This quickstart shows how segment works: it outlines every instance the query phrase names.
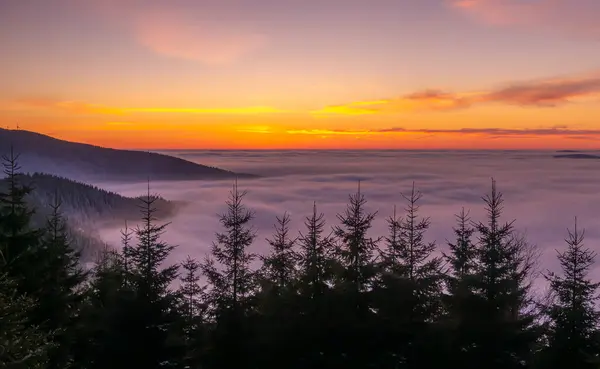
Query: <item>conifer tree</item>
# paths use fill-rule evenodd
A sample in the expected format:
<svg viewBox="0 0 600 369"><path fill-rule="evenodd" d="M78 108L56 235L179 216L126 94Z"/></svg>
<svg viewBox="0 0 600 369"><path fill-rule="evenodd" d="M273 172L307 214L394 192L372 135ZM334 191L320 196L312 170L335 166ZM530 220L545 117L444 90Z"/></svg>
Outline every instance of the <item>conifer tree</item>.
<svg viewBox="0 0 600 369"><path fill-rule="evenodd" d="M54 346L51 341L51 336L30 323L29 316L37 303L31 298L18 294L16 284L7 277L3 272L0 278L0 369L46 369L48 362L48 351Z"/></svg>
<svg viewBox="0 0 600 369"><path fill-rule="evenodd" d="M304 230L299 232L298 243L298 256L297 299L294 304L296 315L290 319L292 325L291 332L288 336L294 339L294 342L286 342L289 348L297 350L295 354L288 354L288 357L295 358L292 368L324 368L339 361L338 334L334 320L335 315L333 306L332 291L336 267L333 233L325 233L326 222L324 213L318 212L316 203L314 201L311 214L304 219Z"/></svg>
<svg viewBox="0 0 600 369"><path fill-rule="evenodd" d="M240 192L236 181L227 201L227 213L220 215L220 223L226 232L216 234L217 241L213 243L210 257L208 257L202 268L212 288L210 295L216 308L220 310L243 311L245 301L255 289L255 276L249 264L256 258L255 254L250 253L248 249L256 238L255 232L250 223L254 217L254 212L245 208L243 200L247 193L246 191ZM219 271L215 265L215 261L223 267L223 271Z"/></svg>
<svg viewBox="0 0 600 369"><path fill-rule="evenodd" d="M22 293L37 293L40 289L39 281L40 271L39 262L40 258L36 258L36 253L39 249L39 244L41 236L41 231L32 227L32 218L34 211L29 208L26 202L26 198L34 189L30 186L22 182L21 168L18 163L19 155L15 153L11 145L9 154L2 156L3 171L5 176L6 190L0 193L0 251L3 255L7 276L16 283L18 290Z"/></svg>
<svg viewBox="0 0 600 369"><path fill-rule="evenodd" d="M261 274L275 291L280 291L291 286L295 279L298 256L294 249L297 239L290 237L289 223L292 220L287 212L281 218L277 217L277 222L274 226L275 232L272 239L266 239L271 248L270 254L262 257L263 266L261 270Z"/></svg>
<svg viewBox="0 0 600 369"><path fill-rule="evenodd" d="M299 274L300 294L307 297L311 301L318 303L324 299L322 299L331 282L333 265L332 259L333 245L333 241L331 235L324 235L325 227L325 217L324 213L318 213L316 203L313 203L313 211L311 215L305 219L304 225L306 229L306 233L301 232L298 240L299 246Z"/></svg>
<svg viewBox="0 0 600 369"><path fill-rule="evenodd" d="M389 233L383 238L385 245L384 249L382 251L383 256L382 269L385 273L396 274L404 275L404 271L398 269L402 266L400 259L400 254L403 249L402 244L403 237L402 220L397 214L397 208L394 206L392 215L386 219L387 227Z"/></svg>
<svg viewBox="0 0 600 369"><path fill-rule="evenodd" d="M385 325L384 329L390 337L383 344L388 345L387 354L394 365L403 364L410 368L425 367L431 364L432 357L426 354L430 347L430 323L441 315L441 305L442 259L433 254L436 248L435 242L425 242L425 235L430 226L430 219L421 217L419 213L422 194L416 190L413 183L411 194L402 196L406 202L405 214L402 219L397 219L395 215L387 221L390 234L387 238L387 257L391 273L384 276L383 283L384 291L383 302L380 301L381 312L380 317Z"/></svg>
<svg viewBox="0 0 600 369"><path fill-rule="evenodd" d="M203 300L203 296L205 293L205 286L200 286L201 270L201 265L194 259L189 256L181 263L181 268L183 269L183 273L180 278L181 284L179 291L182 302L181 307L182 313L188 322L199 322L198 317L202 318L206 309L206 305Z"/></svg>
<svg viewBox="0 0 600 369"><path fill-rule="evenodd" d="M367 202L361 191L359 183L357 192L349 196L349 203L344 214L338 214L337 217L342 225L334 227L334 234L339 242L337 253L337 257L343 270L341 277L341 281L357 299L370 288L376 273L375 268L375 254L379 240L374 240L368 237L368 232L377 213L369 213L364 209ZM356 299L356 308L364 313L369 306Z"/></svg>
<svg viewBox="0 0 600 369"><path fill-rule="evenodd" d="M373 325L372 321L374 317L372 312L373 302L372 293L377 274L376 261L376 252L379 239L374 240L367 235L377 212L369 213L365 208L367 202L361 191L359 182L357 192L349 196L349 203L344 213L337 216L341 224L334 227L334 234L338 242L336 253L336 260L339 264L340 270L336 292L335 310L334 329L339 336L339 347L337 351L339 359L334 365L361 367L368 366L376 352L372 349L375 343L371 338Z"/></svg>
<svg viewBox="0 0 600 369"><path fill-rule="evenodd" d="M466 366L467 358L464 358L464 348L472 344L472 337L466 337L470 329L463 323L469 319L469 315L476 313L466 308L472 301L477 263L478 250L473 240L475 230L469 217L469 213L463 208L459 214L455 215L457 222L457 226L453 227L455 242L448 242L449 253L443 255L450 266L446 276L447 290L443 300L447 316L444 317L444 338L447 344L445 353L453 367L460 368Z"/></svg>
<svg viewBox="0 0 600 369"><path fill-rule="evenodd" d="M180 278L181 284L179 291L180 302L179 307L180 314L182 314L183 332L186 350L183 362L184 367L191 368L200 368L202 364L203 355L206 348L207 334L206 319L207 309L207 305L204 301L205 291L205 286L200 285L201 271L201 265L194 259L188 256L181 265L183 272Z"/></svg>
<svg viewBox="0 0 600 369"><path fill-rule="evenodd" d="M217 325L214 340L214 349L212 355L213 365L224 368L237 368L248 359L247 343L249 334L247 321L252 308L251 296L256 290L256 277L250 263L257 257L248 250L257 236L250 223L254 217L254 212L247 209L243 202L247 191L239 192L236 180L227 201L227 212L220 216L220 222L225 231L216 233L216 240L213 244L211 252L202 265L202 271L207 278L210 289L207 293L208 301L212 306Z"/></svg>
<svg viewBox="0 0 600 369"><path fill-rule="evenodd" d="M134 230L128 227L128 223L126 221L125 224L124 229L120 230L121 240L121 252L120 254L122 259L124 276L125 276L125 283L131 283L132 269L131 260L132 253Z"/></svg>
<svg viewBox="0 0 600 369"><path fill-rule="evenodd" d="M472 238L475 230L471 225L471 220L467 211L463 208L459 214L455 216L457 220L457 227L453 228L455 236L455 243L449 242L448 245L451 253L445 257L449 263L451 271L450 282L450 288L451 290L462 280L470 276L474 273L476 266L476 254L477 250Z"/></svg>
<svg viewBox="0 0 600 369"><path fill-rule="evenodd" d="M179 366L177 354L181 354L180 349L174 342L172 335L176 322L176 293L171 290L170 286L178 277L179 265L163 266L175 246L165 243L161 238L168 224L156 225L156 202L159 196L151 195L149 187L146 196L140 198L140 208L142 215L142 224L137 226L135 230L137 245L130 248L128 257L131 264L134 298L134 307L138 315L136 320L139 337L135 338L135 343L131 349L131 359L137 367L152 368L162 367L166 368Z"/></svg>
<svg viewBox="0 0 600 369"><path fill-rule="evenodd" d="M403 219L397 215L397 207L393 206L393 214L386 219L388 234L383 238L384 246L381 252L383 258L379 264L380 272L374 287L374 306L377 312L376 329L380 338L378 358L374 361L381 367L394 367L404 362L399 348L405 344L406 339L400 336L404 328L402 320L406 303L405 296L407 291L405 279L406 267L402 261L404 249L404 236L402 227Z"/></svg>
<svg viewBox="0 0 600 369"><path fill-rule="evenodd" d="M401 194L407 203L405 210L406 214L400 226L402 236L400 244L401 248L399 255L400 262L404 267L407 280L416 285L424 282L419 288L435 288L439 281L441 268L441 259L437 257L432 258L432 255L436 248L435 242L425 242L425 235L431 224L429 217L421 218L419 212L420 208L419 203L422 197L421 193L416 191L414 183L411 192L408 196Z"/></svg>
<svg viewBox="0 0 600 369"><path fill-rule="evenodd" d="M401 237L399 257L401 268L404 272L403 276L409 284L411 290L410 294L413 304L410 308L409 319L411 323L419 324L440 317L440 304L442 273L442 258L433 255L436 249L436 242L425 242L425 236L431 225L430 218L420 216L420 207L419 202L422 198L422 194L416 190L414 183L410 195L402 195L406 202L405 215L401 223L400 221Z"/></svg>
<svg viewBox="0 0 600 369"><path fill-rule="evenodd" d="M39 303L32 317L33 324L38 324L49 332L56 332L54 339L57 345L50 353L48 368L62 369L70 366L72 360L70 352L74 338L74 334L78 321L77 315L82 301L82 293L81 288L86 276L79 264L79 254L70 242L65 219L61 213L61 202L55 194L54 202L50 205L51 211L40 247L36 254L39 264L43 266L42 272L38 277L42 283L42 287L36 295Z"/></svg>
<svg viewBox="0 0 600 369"><path fill-rule="evenodd" d="M563 252L557 252L562 271L561 275L550 272L545 277L549 283L554 299L553 303L549 306L550 329L547 349L544 354L543 367L548 369L569 367L585 369L597 367L593 359L598 359L600 344L598 340L598 324L600 317L596 304L600 283L593 283L589 277L589 273L594 264L596 253L584 245L585 230L579 230L576 218L574 230L568 230L567 249Z"/></svg>
<svg viewBox="0 0 600 369"><path fill-rule="evenodd" d="M261 290L258 296L258 307L259 315L255 322L259 327L259 335L254 340L256 347L253 351L261 353L256 355L260 362L256 365L265 368L281 366L280 357L293 358L295 331L294 327L297 314L297 296L296 292L299 256L294 249L297 239L290 236L289 224L291 219L286 211L281 218L277 217L277 221L274 227L274 235L266 240L270 247L270 252L265 256L261 256L262 266L259 272L261 280Z"/></svg>
<svg viewBox="0 0 600 369"><path fill-rule="evenodd" d="M139 313L134 305L135 297L131 285L127 283L127 276L124 268L122 256L114 250L106 248L99 256L95 266L91 273L89 283L81 313L82 324L74 350L79 368L92 369L100 369L109 368L124 369L135 367L138 361L132 351L138 348L138 343L131 341L141 336L138 320Z"/></svg>
<svg viewBox="0 0 600 369"><path fill-rule="evenodd" d="M467 361L461 364L470 367L477 367L486 362L486 367L492 369L504 369L521 368L530 363L531 350L536 338L534 327L534 317L527 313L526 309L529 302L531 265L523 251L528 245L515 237L513 226L514 222L502 223L503 199L502 194L496 190L496 182L492 179L492 192L483 198L487 212L487 222L480 222L475 226L478 234L477 257L477 264L473 289L474 298L469 306L464 307L470 312L464 315L470 320L464 324L469 327L470 332L463 332L465 336L470 336L471 342L462 347Z"/></svg>

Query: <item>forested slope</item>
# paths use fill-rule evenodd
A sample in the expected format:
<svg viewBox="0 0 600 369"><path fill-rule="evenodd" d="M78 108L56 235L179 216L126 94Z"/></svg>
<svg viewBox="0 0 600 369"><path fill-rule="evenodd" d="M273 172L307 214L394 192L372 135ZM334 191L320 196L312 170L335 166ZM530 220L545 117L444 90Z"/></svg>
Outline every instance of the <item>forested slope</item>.
<svg viewBox="0 0 600 369"><path fill-rule="evenodd" d="M140 217L139 198L130 198L90 185L54 175L39 173L19 174L19 181L25 185L31 187L32 191L26 198L27 203L31 208L36 209L32 219L33 225L37 227L43 227L52 210L51 205L58 201L61 205L61 210L67 221L70 235L73 239L74 243L82 252L82 260L87 261L93 261L97 255L106 245L101 240L97 232L99 228L107 226L122 226L127 221L138 221ZM177 204L159 197L156 202L159 209L156 215L159 219L167 218L176 212ZM0 180L0 191L7 191L7 185L6 180Z"/></svg>

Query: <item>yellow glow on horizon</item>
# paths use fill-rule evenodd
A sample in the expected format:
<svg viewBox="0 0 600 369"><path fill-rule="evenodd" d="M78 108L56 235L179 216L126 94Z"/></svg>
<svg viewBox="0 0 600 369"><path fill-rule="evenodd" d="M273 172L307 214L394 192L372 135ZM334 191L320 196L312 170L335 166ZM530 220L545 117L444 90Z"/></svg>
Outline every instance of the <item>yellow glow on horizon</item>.
<svg viewBox="0 0 600 369"><path fill-rule="evenodd" d="M222 108L126 108L121 110L126 112L149 113L180 113L203 114L224 114L228 115L230 114L237 115L254 114L277 113L283 113L287 111L271 107L265 106L252 106L254 107Z"/></svg>
<svg viewBox="0 0 600 369"><path fill-rule="evenodd" d="M355 135L365 135L374 134L377 132L365 131L355 131L351 130L345 131L340 130L336 131L337 130L315 129L306 129L304 130L287 130L286 133L292 135L319 135L323 136L336 135L346 135L350 136Z"/></svg>
<svg viewBox="0 0 600 369"><path fill-rule="evenodd" d="M274 132L270 126L248 126L246 127L242 127L236 130L236 132L247 133L252 133L269 134Z"/></svg>
<svg viewBox="0 0 600 369"><path fill-rule="evenodd" d="M571 93L571 89L566 88L557 92L568 91L566 96L546 93L527 87L493 95L486 91L455 93L446 93L441 90L432 90L403 95L397 98L350 101L340 105L324 105L325 100L312 104L302 104L293 99L277 101L266 99L257 105L244 101L215 100L205 102L206 108L194 108L193 98L185 101L191 108L179 107L175 98L164 100L164 106L159 98L141 98L137 101L123 101L123 105L87 103L83 101L63 101L37 98L0 101L0 127L14 127L17 121L21 128L46 134L59 138L117 148L143 148L302 149L310 148L329 149L426 148L600 148L600 93ZM561 127L572 132L542 132L554 127ZM538 100L542 102L538 105L531 103ZM510 130L505 135L502 130Z"/></svg>

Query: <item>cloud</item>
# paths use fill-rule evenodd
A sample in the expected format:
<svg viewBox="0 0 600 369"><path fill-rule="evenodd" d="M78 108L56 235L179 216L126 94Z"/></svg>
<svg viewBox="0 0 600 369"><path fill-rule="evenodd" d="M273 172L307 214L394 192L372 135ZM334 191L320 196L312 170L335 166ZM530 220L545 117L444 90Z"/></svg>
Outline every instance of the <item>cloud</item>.
<svg viewBox="0 0 600 369"><path fill-rule="evenodd" d="M600 38L600 27L597 21L597 16L600 12L600 2L595 0L466 0L445 0L448 5L477 21L496 26L515 26L533 29L546 29L554 32L558 31L581 37L596 39Z"/></svg>
<svg viewBox="0 0 600 369"><path fill-rule="evenodd" d="M123 110L119 108L104 106L105 105L94 104L78 101L60 101L42 98L26 98L15 101L17 105L49 109L75 114L97 114L120 115L124 114Z"/></svg>
<svg viewBox="0 0 600 369"><path fill-rule="evenodd" d="M363 101L355 102L345 105L333 106L329 106L319 110L313 111L312 113L317 115L324 114L335 114L352 115L356 115L373 114L378 112L377 106L386 104L389 102L386 100L380 100L376 101Z"/></svg>
<svg viewBox="0 0 600 369"><path fill-rule="evenodd" d="M245 127L237 129L237 132L248 133L269 134L273 133L271 127L267 126L247 126L249 127Z"/></svg>
<svg viewBox="0 0 600 369"><path fill-rule="evenodd" d="M371 135L397 133L406 134L419 134L432 135L439 134L462 135L474 135L504 137L533 137L546 136L571 137L583 137L600 136L600 129L572 129L564 127L558 127L523 129L491 128L473 128L451 129L409 129L402 127L394 127L371 130L329 130L323 129L301 130L288 130L287 134L310 135L352 135L356 136L365 135Z"/></svg>
<svg viewBox="0 0 600 369"><path fill-rule="evenodd" d="M600 136L600 129L571 129L564 127L555 127L553 128L516 129L494 128L464 128L456 130L434 129L428 129L408 131L401 129L397 132L409 132L431 134L450 134L473 135L502 136L531 136L535 137L544 136L558 136L562 137L583 136Z"/></svg>
<svg viewBox="0 0 600 369"><path fill-rule="evenodd" d="M554 107L578 100L597 97L600 93L600 76L596 75L558 79L549 79L517 83L487 91L479 91L455 93L432 89L412 93L396 98L371 102L353 102L343 105L326 107L312 112L314 114L332 114L347 115L385 113L399 113L413 111L446 111L469 108L476 105L496 103L529 107Z"/></svg>
<svg viewBox="0 0 600 369"><path fill-rule="evenodd" d="M468 108L476 105L491 104L504 104L528 107L552 107L593 99L600 101L600 74L576 77L548 79L518 83L486 91L456 92L449 92L436 89L431 89L410 93L397 98L350 102L345 104L328 106L308 112L315 116L346 115L350 116L388 113L392 114L416 111L449 111ZM25 98L0 106L1 110L15 110L21 106L51 109L74 114L89 114L122 115L136 113L161 113L229 115L247 115L289 113L307 113L300 111L284 110L269 106L225 107L117 107L78 101L64 101L45 98Z"/></svg>
<svg viewBox="0 0 600 369"><path fill-rule="evenodd" d="M15 101L13 105L16 109L18 106L25 107L31 107L48 109L75 114L124 115L134 113L169 113L192 114L234 115L248 115L278 113L282 113L287 111L271 107L265 106L236 107L224 108L175 108L171 107L139 108L113 107L109 106L78 101L63 101L39 98L26 98Z"/></svg>
<svg viewBox="0 0 600 369"><path fill-rule="evenodd" d="M267 40L264 35L249 30L237 29L226 26L218 21L209 22L200 20L182 9L157 9L143 12L135 18L133 27L136 40L142 45L155 53L170 57L195 61L211 65L229 64L259 49L265 45Z"/></svg>
<svg viewBox="0 0 600 369"><path fill-rule="evenodd" d="M126 108L122 111L136 113L134 112L151 113L179 113L202 114L214 114L237 115L255 114L276 113L282 113L287 111L265 106L253 106L249 107L218 108Z"/></svg>
<svg viewBox="0 0 600 369"><path fill-rule="evenodd" d="M469 106L469 101L461 96L436 90L426 90L428 91L419 92L393 99L370 101L363 101L353 102L343 105L328 106L318 110L310 111L314 115L358 115L384 113L390 113L405 112L419 110L439 110L437 111L450 110Z"/></svg>
<svg viewBox="0 0 600 369"><path fill-rule="evenodd" d="M463 207L470 211L474 221L483 220L485 215L481 196L490 191L490 176L497 178L499 188L506 196L504 220L517 219L515 224L518 230L527 233L529 241L538 245L543 252L541 263L544 268L556 269L555 249L563 250L566 228L572 226L574 216L578 216L581 226L588 228L586 243L592 245L600 243L600 232L592 226L600 221L600 199L597 195L597 186L600 176L597 161L583 161L574 166L572 161L554 159L549 152L498 152L482 151L464 152L442 151L331 151L326 153L318 151L283 151L275 153L239 152L204 152L188 153L185 159L209 165L215 165L240 172L247 172L265 175L261 179L240 181L240 187L249 191L244 203L256 211L257 218L252 222L259 233L252 250L262 253L267 251L266 237L270 236L275 217L287 210L292 215L292 233L303 230L302 221L310 213L313 200L317 202L318 210L325 212L328 228L337 224L336 214L344 211L348 194L356 190L356 181L361 180L369 211L379 211L370 236L386 235L385 218L392 213L394 205L403 206L401 192L409 191L413 182L424 195L421 210L423 216L431 216L432 227L425 240L437 242L439 250L447 251L446 239L452 240L453 215ZM152 182L152 189L169 199L191 201L172 221L164 238L177 245L172 260L180 260L190 255L200 258L209 250L216 231L221 230L216 214L226 211L225 201L231 185L231 181ZM97 183L101 186L132 196L145 192L145 183L127 185ZM118 243L119 234L117 229L108 229L103 234L108 239ZM600 277L600 267L594 270L594 277Z"/></svg>
<svg viewBox="0 0 600 369"><path fill-rule="evenodd" d="M319 135L323 136L336 135L367 135L377 133L377 131L361 130L339 130L317 129L302 129L300 130L287 130L285 133L295 135Z"/></svg>
<svg viewBox="0 0 600 369"><path fill-rule="evenodd" d="M518 84L487 93L481 96L480 101L485 102L502 102L510 104L529 106L554 106L566 103L571 99L584 97L595 94L600 93L600 77L595 76L590 78L559 80L553 80L529 83Z"/></svg>

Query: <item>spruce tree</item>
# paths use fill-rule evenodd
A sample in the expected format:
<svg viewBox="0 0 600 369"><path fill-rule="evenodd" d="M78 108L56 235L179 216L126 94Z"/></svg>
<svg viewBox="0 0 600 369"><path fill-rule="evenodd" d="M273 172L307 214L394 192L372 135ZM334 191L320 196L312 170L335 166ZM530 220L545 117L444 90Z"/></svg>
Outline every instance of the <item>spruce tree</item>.
<svg viewBox="0 0 600 369"><path fill-rule="evenodd" d="M381 268L383 272L391 274L404 274L404 271L398 269L402 265L400 262L400 254L403 249L402 240L403 240L402 219L397 214L397 208L394 206L392 215L386 219L388 234L383 238L384 242L384 248L382 251L383 258Z"/></svg>
<svg viewBox="0 0 600 369"><path fill-rule="evenodd" d="M78 351L83 368L90 369L114 368L118 369L133 368L180 368L184 357L184 346L180 339L180 317L177 311L177 293L170 288L172 284L178 276L178 266L163 266L174 247L162 241L161 237L168 224L157 225L155 216L157 196L151 195L149 187L147 195L139 198L142 223L135 228L137 244L131 245L130 231L126 229L122 233L122 253L107 249L101 256L93 273L83 313L86 325L81 335L82 339Z"/></svg>
<svg viewBox="0 0 600 369"><path fill-rule="evenodd" d="M79 323L78 318L79 311L82 300L82 284L87 277L79 263L79 254L70 242L66 222L61 212L61 202L55 194L54 202L50 205L51 211L40 247L36 255L39 264L43 266L42 273L38 277L42 282L42 287L37 295L39 303L33 315L33 323L38 324L49 332L56 332L54 339L58 346L50 352L48 368L62 369L69 367L72 361L71 354L71 349L74 339L74 333Z"/></svg>
<svg viewBox="0 0 600 369"><path fill-rule="evenodd" d="M456 216L457 224L453 229L455 237L455 242L448 242L449 253L444 255L449 267L446 277L446 283L447 289L444 298L444 305L447 315L443 318L444 338L446 342L446 349L444 353L453 367L460 368L467 365L468 359L463 348L471 346L474 338L466 336L471 332L464 322L469 320L469 315L476 313L466 307L472 305L472 298L474 290L475 276L477 269L477 262L478 250L473 238L475 231L468 213L464 209Z"/></svg>
<svg viewBox="0 0 600 369"><path fill-rule="evenodd" d="M125 283L131 284L132 274L132 269L131 260L133 243L134 230L128 227L128 223L126 221L124 228L120 230L121 240L121 256L124 275L125 279Z"/></svg>
<svg viewBox="0 0 600 369"><path fill-rule="evenodd" d="M316 203L313 203L313 211L311 215L305 219L304 225L306 229L306 233L301 232L298 240L299 248L299 282L300 294L317 305L321 303L332 279L333 262L332 258L333 250L333 242L332 235L324 235L326 222L324 213L318 213Z"/></svg>
<svg viewBox="0 0 600 369"><path fill-rule="evenodd" d="M49 350L54 347L49 334L30 323L29 316L36 307L36 301L17 292L16 283L10 280L3 271L5 265L2 263L0 279L0 369L47 369Z"/></svg>
<svg viewBox="0 0 600 369"><path fill-rule="evenodd" d="M18 290L22 293L34 294L39 292L42 287L39 281L41 270L39 263L40 259L36 254L39 250L39 243L42 235L40 230L32 228L32 218L34 211L28 207L26 200L34 189L28 184L24 183L20 165L18 163L19 155L15 153L11 145L9 154L2 156L5 189L0 190L0 251L3 255L7 276L16 283Z"/></svg>
<svg viewBox="0 0 600 369"><path fill-rule="evenodd" d="M344 214L338 214L337 217L342 225L334 227L334 234L339 242L337 250L337 258L342 268L341 282L355 298L355 306L358 312L365 313L369 307L360 296L370 289L376 272L375 267L375 255L377 248L378 240L374 240L368 237L368 232L377 213L368 213L365 208L367 201L361 191L359 183L357 192L349 196L349 203Z"/></svg>
<svg viewBox="0 0 600 369"><path fill-rule="evenodd" d="M390 337L381 345L388 346L386 355L391 362L387 365L404 365L410 368L425 367L430 366L432 357L427 354L431 347L430 323L441 315L442 259L434 255L436 248L435 243L425 241L426 233L430 226L430 219L421 217L419 213L422 194L416 190L413 183L411 194L402 196L406 202L405 213L403 219L397 219L395 214L388 221L389 235L387 239L387 249L388 271L383 278L384 295L379 304L381 311L379 318L383 320L383 330Z"/></svg>
<svg viewBox="0 0 600 369"><path fill-rule="evenodd" d="M132 341L141 335L138 321L140 312L136 309L134 292L128 283L122 256L117 251L107 248L99 255L95 266L91 273L89 283L81 313L82 324L74 350L79 368L92 369L102 369L107 368L124 369L136 367L138 361L135 353L138 348L138 342Z"/></svg>
<svg viewBox="0 0 600 369"><path fill-rule="evenodd" d="M324 213L318 212L316 202L314 202L311 215L306 217L304 223L305 230L299 232L298 245L298 271L297 288L298 298L295 304L296 316L291 320L293 332L288 336L295 339L295 343L289 343L289 347L296 350L296 354L288 356L295 358L292 368L325 368L339 361L338 332L333 328L336 328L332 294L332 287L336 268L334 242L332 233L325 233L326 222Z"/></svg>
<svg viewBox="0 0 600 369"><path fill-rule="evenodd" d="M463 208L461 212L455 216L457 220L457 227L453 228L455 239L455 243L448 242L450 254L444 256L449 263L451 272L449 286L452 291L459 282L470 276L474 273L476 266L476 253L477 249L472 239L476 229L471 226L471 220L467 211Z"/></svg>
<svg viewBox="0 0 600 369"><path fill-rule="evenodd" d="M210 254L202 265L202 270L207 279L210 288L207 293L208 301L212 307L217 326L214 339L214 349L212 353L213 365L227 369L239 367L248 360L249 353L247 347L248 337L250 333L247 322L252 309L253 302L251 298L256 289L256 276L250 265L256 257L249 249L256 237L255 231L250 223L254 217L254 212L247 209L243 202L246 192L239 191L236 179L227 201L227 212L220 216L220 222L225 232L218 232Z"/></svg>
<svg viewBox="0 0 600 369"><path fill-rule="evenodd" d="M282 217L276 217L277 222L274 226L274 235L266 240L270 247L270 252L265 256L261 256L262 266L260 270L261 290L258 296L258 318L254 321L259 327L259 335L254 340L256 347L253 351L257 352L256 356L261 361L256 365L262 368L277 367L282 364L278 358L283 357L293 358L294 336L294 327L297 314L297 308L296 280L299 256L294 249L297 239L290 236L289 224L291 219L286 211Z"/></svg>
<svg viewBox="0 0 600 369"><path fill-rule="evenodd" d="M337 240L336 259L340 267L336 292L335 310L336 316L334 328L339 336L339 346L338 350L339 360L335 365L352 365L356 367L363 367L370 364L375 353L373 349L375 342L371 339L374 315L372 311L373 303L372 293L377 273L376 262L376 253L379 239L374 240L367 235L377 212L370 213L365 209L367 201L361 191L359 182L357 192L349 196L349 203L344 213L337 216L341 224L334 227L334 234Z"/></svg>
<svg viewBox="0 0 600 369"><path fill-rule="evenodd" d="M183 269L183 273L180 278L181 284L179 291L181 300L181 312L187 321L191 323L201 322L202 321L195 318L203 318L206 309L206 305L203 299L205 292L205 286L200 285L201 271L201 265L194 259L189 256L181 264L181 268Z"/></svg>
<svg viewBox="0 0 600 369"><path fill-rule="evenodd" d="M200 284L201 274L201 265L194 259L189 256L181 264L183 272L180 278L181 284L179 291L179 311L182 316L183 330L183 335L185 346L185 356L183 361L184 367L190 368L200 368L202 365L202 360L206 349L207 339L207 305L204 300L206 287Z"/></svg>
<svg viewBox="0 0 600 369"><path fill-rule="evenodd" d="M548 310L548 316L550 320L550 330L548 340L548 346L543 358L543 367L548 369L569 367L585 369L598 367L592 360L598 358L600 347L598 339L598 324L600 317L596 304L600 283L593 283L589 277L589 273L594 264L597 253L584 246L585 230L579 230L576 218L574 230L568 230L567 249L562 252L557 251L562 273L558 274L550 272L544 277L549 283L554 299Z"/></svg>
<svg viewBox="0 0 600 369"><path fill-rule="evenodd" d="M503 199L502 194L496 190L496 182L492 179L492 192L483 198L486 205L487 221L478 223L476 229L478 234L477 261L473 287L473 297L465 315L469 319L463 326L470 331L462 332L472 340L461 348L465 356L464 367L479 368L482 362L487 362L486 367L492 369L509 369L526 367L531 361L531 350L536 339L534 319L527 311L530 300L530 279L532 265L524 252L528 245L515 237L513 226L514 222L502 223Z"/></svg>
<svg viewBox="0 0 600 369"><path fill-rule="evenodd" d="M402 320L404 315L405 299L407 292L405 277L406 273L406 267L402 261L402 257L404 250L404 235L402 227L402 218L397 215L397 207L393 206L393 214L386 219L388 234L383 238L384 246L381 251L382 259L379 264L380 272L374 287L374 306L377 312L376 328L380 339L380 350L376 362L379 367L396 367L405 360L401 357L400 347L404 345L407 339L401 336L404 326Z"/></svg>
<svg viewBox="0 0 600 369"><path fill-rule="evenodd" d="M263 263L261 270L261 275L272 288L277 291L281 291L290 286L294 282L297 267L298 255L294 249L297 239L290 237L289 223L291 219L287 211L281 218L277 217L277 222L274 226L275 232L272 239L266 239L270 246L271 250L269 255L260 257Z"/></svg>
<svg viewBox="0 0 600 369"><path fill-rule="evenodd" d="M422 198L422 194L415 189L414 183L410 195L401 194L407 203L405 210L406 214L400 224L401 233L399 259L401 264L404 268L405 278L417 287L422 291L415 291L416 295L433 288L435 293L440 292L435 288L439 281L441 268L441 258L432 256L436 248L435 242L425 242L425 235L431 224L430 217L422 218L419 213L420 207L419 202ZM436 314L435 310L431 310L428 314Z"/></svg>
<svg viewBox="0 0 600 369"><path fill-rule="evenodd" d="M128 260L131 264L133 288L135 298L134 306L138 316L135 321L138 325L136 342L131 351L131 358L137 367L152 368L164 368L177 367L181 347L176 346L172 334L176 321L175 307L177 301L175 292L170 289L171 285L178 277L179 265L164 266L165 261L176 247L165 242L161 238L168 224L158 225L156 217L158 196L151 195L149 187L146 196L140 198L140 208L142 215L142 223L136 227L135 232L138 243L129 250Z"/></svg>

